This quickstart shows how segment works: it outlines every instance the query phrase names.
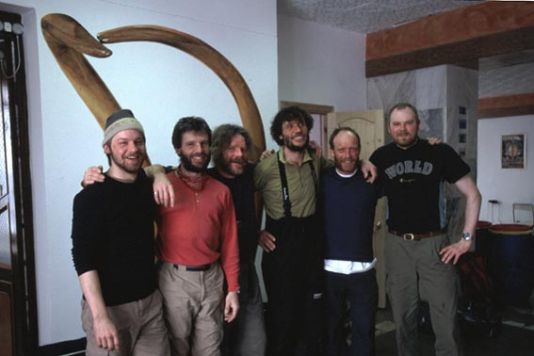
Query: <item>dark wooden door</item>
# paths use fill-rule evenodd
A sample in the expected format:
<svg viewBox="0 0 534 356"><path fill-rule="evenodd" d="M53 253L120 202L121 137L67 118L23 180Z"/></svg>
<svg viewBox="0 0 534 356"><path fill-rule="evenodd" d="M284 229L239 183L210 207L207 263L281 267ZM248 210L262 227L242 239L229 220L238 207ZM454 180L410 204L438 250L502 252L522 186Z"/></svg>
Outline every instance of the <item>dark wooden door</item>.
<svg viewBox="0 0 534 356"><path fill-rule="evenodd" d="M13 355L13 328L12 291L11 284L6 282L0 281L0 351L0 355Z"/></svg>

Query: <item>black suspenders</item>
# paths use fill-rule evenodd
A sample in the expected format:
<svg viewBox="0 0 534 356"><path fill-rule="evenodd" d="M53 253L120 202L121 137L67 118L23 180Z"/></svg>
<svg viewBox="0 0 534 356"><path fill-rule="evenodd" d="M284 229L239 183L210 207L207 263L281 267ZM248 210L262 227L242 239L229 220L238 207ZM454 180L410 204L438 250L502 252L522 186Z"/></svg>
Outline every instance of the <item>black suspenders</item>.
<svg viewBox="0 0 534 356"><path fill-rule="evenodd" d="M291 203L289 195L289 191L286 172L285 166L280 160L277 156L277 161L280 175L282 192L284 213L284 217L288 218L292 216L291 211ZM316 200L317 196L317 192L318 186L317 188L318 181L316 172L314 168L313 160L309 160L308 162L311 170L311 174L314 182L315 198Z"/></svg>

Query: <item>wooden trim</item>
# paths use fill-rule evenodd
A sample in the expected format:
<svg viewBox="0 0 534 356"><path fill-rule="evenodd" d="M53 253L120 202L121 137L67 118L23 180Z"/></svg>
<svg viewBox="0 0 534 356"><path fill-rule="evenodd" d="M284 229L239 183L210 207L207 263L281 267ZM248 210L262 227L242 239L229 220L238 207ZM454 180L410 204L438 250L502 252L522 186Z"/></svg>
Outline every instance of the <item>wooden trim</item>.
<svg viewBox="0 0 534 356"><path fill-rule="evenodd" d="M526 115L534 114L534 93L528 93L526 94L521 94L504 96L480 98L478 104L478 119L482 119L504 117Z"/></svg>
<svg viewBox="0 0 534 356"><path fill-rule="evenodd" d="M12 267L11 266L11 265L3 263L0 262L0 273L3 272L1 271L3 270L10 271ZM3 276L0 274L0 278Z"/></svg>
<svg viewBox="0 0 534 356"><path fill-rule="evenodd" d="M367 44L366 55L366 60L384 58L438 46L456 43L524 28L534 27L534 4L529 2L485 2L485 3L469 6L423 18L398 27L368 34L366 40Z"/></svg>
<svg viewBox="0 0 534 356"><path fill-rule="evenodd" d="M13 303L12 301L13 297L12 285L3 281L0 281L0 311L2 312L2 316L0 319L0 355L14 355L14 325L13 321L14 317L13 308L12 309Z"/></svg>
<svg viewBox="0 0 534 356"><path fill-rule="evenodd" d="M479 58L487 57L534 48L534 3L522 2L498 3L494 1L467 7L432 16L395 28L368 34L366 41L366 76L371 77L444 64L453 64L477 69Z"/></svg>
<svg viewBox="0 0 534 356"><path fill-rule="evenodd" d="M297 106L303 109L309 113L312 114L318 114L325 115L331 112L334 112L334 108L333 106L321 105L305 103L293 102L285 101L281 101L280 103L280 107L281 109L286 108L292 106Z"/></svg>

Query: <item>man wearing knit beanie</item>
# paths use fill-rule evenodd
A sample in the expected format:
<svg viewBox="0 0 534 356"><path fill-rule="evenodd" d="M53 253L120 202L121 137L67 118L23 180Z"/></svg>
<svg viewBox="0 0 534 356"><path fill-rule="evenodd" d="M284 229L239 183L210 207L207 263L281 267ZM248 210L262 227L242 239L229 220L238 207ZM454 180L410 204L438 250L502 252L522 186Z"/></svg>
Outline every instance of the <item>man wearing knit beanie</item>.
<svg viewBox="0 0 534 356"><path fill-rule="evenodd" d="M106 124L104 130L104 137L103 144L108 143L113 136L119 132L131 129L136 130L140 132L144 139L144 131L142 126L140 122L136 119L131 111L127 109L122 109L110 115L106 121Z"/></svg>
<svg viewBox="0 0 534 356"><path fill-rule="evenodd" d="M108 157L108 161L110 164L110 169L113 169L112 161L118 166L127 172L130 171L136 176L146 156L145 141L145 137L143 128L140 122L136 119L131 111L126 109L123 109L111 114L106 121L104 132L103 147L105 152ZM125 133L130 132L135 133L136 139L133 145L140 145L142 142L142 149L136 151L128 158L112 154L112 138L121 133L121 138L114 141L116 146L115 151L120 150L119 146L123 146L126 140L122 137ZM140 162L135 158L141 158ZM131 150L126 152L132 154Z"/></svg>
<svg viewBox="0 0 534 356"><path fill-rule="evenodd" d="M141 167L146 157L145 138L142 126L130 110L119 110L107 119L104 134L103 147L110 165L105 181L90 185L77 194L74 200L72 232L72 251L74 264L79 278L83 294L82 311L82 324L87 336L86 355L170 355L169 343L162 310L162 298L157 288L154 260L154 221L157 211L152 190L152 182L144 173Z"/></svg>

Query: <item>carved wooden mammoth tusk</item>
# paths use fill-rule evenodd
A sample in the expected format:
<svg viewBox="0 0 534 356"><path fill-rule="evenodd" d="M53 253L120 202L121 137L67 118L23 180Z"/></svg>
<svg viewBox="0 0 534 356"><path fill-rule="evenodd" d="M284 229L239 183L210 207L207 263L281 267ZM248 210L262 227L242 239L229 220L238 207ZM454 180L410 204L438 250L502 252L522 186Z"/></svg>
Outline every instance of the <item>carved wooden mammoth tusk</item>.
<svg viewBox="0 0 534 356"><path fill-rule="evenodd" d="M104 127L106 118L112 113L121 108L105 84L84 56L84 54L102 58L111 56L112 52L102 44L137 41L147 41L161 43L176 48L189 54L208 66L226 85L232 94L237 104L243 126L248 130L251 135L257 153L263 152L265 148L265 139L262 122L256 103L248 86L239 72L225 57L212 47L194 36L165 27L144 25L122 27L105 31L98 34L98 41L87 30L71 17L63 14L48 14L42 18L41 23L42 32L49 47L61 68L100 125Z"/></svg>

